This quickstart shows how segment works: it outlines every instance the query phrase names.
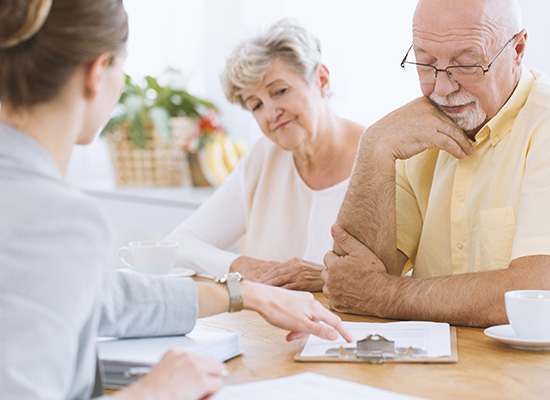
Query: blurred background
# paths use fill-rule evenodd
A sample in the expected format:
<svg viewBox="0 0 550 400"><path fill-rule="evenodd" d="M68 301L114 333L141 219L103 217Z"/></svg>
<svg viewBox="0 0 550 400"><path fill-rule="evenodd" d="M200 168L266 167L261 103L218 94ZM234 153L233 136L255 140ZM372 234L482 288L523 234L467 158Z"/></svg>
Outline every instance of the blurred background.
<svg viewBox="0 0 550 400"><path fill-rule="evenodd" d="M412 0L369 1L357 0L154 0L126 0L125 4L130 20L129 54L125 67L126 72L136 81L147 75L159 76L168 68L179 69L178 83L190 93L214 103L220 111L220 121L230 138L245 141L250 147L262 134L249 113L226 101L219 84L218 76L224 67L225 59L238 42L265 30L280 18L291 17L321 39L324 62L331 72L332 100L337 114L368 126L392 110L420 95L415 75L404 72L398 65L411 43L411 21L416 2ZM550 73L550 54L548 50L550 2L542 0L521 0L523 23L529 34L525 65ZM92 182L114 182L113 171L106 142L102 137L89 146L79 147L74 151L67 177L69 181L78 185L85 185Z"/></svg>

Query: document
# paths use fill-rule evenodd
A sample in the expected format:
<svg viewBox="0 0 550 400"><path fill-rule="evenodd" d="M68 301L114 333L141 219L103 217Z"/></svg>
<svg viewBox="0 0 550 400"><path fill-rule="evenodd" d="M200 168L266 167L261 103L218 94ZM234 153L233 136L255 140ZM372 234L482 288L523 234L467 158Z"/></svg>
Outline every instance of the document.
<svg viewBox="0 0 550 400"><path fill-rule="evenodd" d="M112 388L122 387L136 380L142 375L148 372L151 366L157 363L167 351L172 349L184 352L191 352L214 357L219 361L225 361L242 353L239 344L239 337L237 333L194 330L190 333L182 336L173 336L129 339L99 338L97 343L100 362L102 362L105 375L105 386Z"/></svg>
<svg viewBox="0 0 550 400"><path fill-rule="evenodd" d="M343 322L345 326L349 329L355 341L364 339L369 335L373 334L382 336L387 339L395 342L395 347L405 349L412 347L419 350L423 358L430 358L447 357L451 356L451 345L450 326L446 323L407 321L401 322L379 323L353 322ZM300 355L302 362L305 358L316 357L326 357L326 351L331 348L348 347L356 347L356 343L348 343L343 339L332 341L326 340L310 335Z"/></svg>
<svg viewBox="0 0 550 400"><path fill-rule="evenodd" d="M237 385L226 386L210 399L213 400L259 400L299 400L310 399L321 400L354 399L361 400L366 399L389 400L416 399L420 398L396 393L348 381L309 372L284 378Z"/></svg>

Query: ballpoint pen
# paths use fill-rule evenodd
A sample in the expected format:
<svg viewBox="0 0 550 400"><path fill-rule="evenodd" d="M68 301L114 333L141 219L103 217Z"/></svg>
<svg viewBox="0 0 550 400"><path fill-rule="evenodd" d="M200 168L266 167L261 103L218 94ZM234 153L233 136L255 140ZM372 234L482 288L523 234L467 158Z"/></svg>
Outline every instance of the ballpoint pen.
<svg viewBox="0 0 550 400"><path fill-rule="evenodd" d="M151 367L131 367L124 371L124 377L127 378L138 378L143 376L151 372ZM221 372L221 376L225 377L229 375L229 371L225 369Z"/></svg>

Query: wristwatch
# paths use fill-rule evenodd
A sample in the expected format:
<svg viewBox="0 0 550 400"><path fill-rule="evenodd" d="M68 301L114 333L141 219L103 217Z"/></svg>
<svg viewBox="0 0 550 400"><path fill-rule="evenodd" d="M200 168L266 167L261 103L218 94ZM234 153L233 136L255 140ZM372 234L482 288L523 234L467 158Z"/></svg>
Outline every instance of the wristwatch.
<svg viewBox="0 0 550 400"><path fill-rule="evenodd" d="M244 279L243 275L239 272L232 272L225 274L221 277L216 279L216 283L226 284L228 288L230 299L230 307L229 312L237 312L243 310L243 298L242 293L241 286L240 282Z"/></svg>

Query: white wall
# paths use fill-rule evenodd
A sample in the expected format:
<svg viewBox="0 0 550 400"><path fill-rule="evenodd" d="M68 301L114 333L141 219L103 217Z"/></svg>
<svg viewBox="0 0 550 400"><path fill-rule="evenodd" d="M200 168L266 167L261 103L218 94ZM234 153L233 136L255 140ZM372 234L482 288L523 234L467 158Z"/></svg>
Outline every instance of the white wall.
<svg viewBox="0 0 550 400"><path fill-rule="evenodd" d="M399 64L411 41L411 18L416 2L412 0L367 1L363 0L167 0L126 0L125 4L130 17L129 57L126 63L126 72L135 78L147 75L157 76L168 66L181 69L184 82L191 93L211 100L220 107L225 125L231 137L243 138L252 144L261 134L250 114L226 101L219 86L218 75L223 69L226 56L238 42L265 29L281 18L292 17L321 39L324 62L331 72L334 109L339 115L367 125L420 94L416 79L401 70ZM547 21L550 11L550 2L543 0L522 0L523 22L529 33L526 65L550 73L550 53L547 49L550 37L550 25ZM76 182L113 179L106 147L101 139L94 144L75 150L67 179Z"/></svg>

